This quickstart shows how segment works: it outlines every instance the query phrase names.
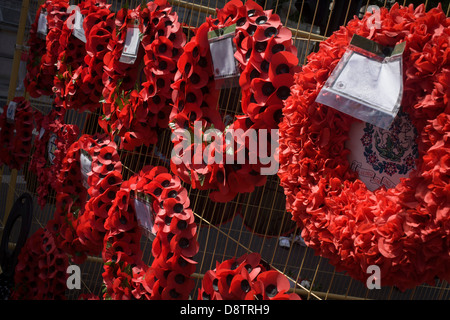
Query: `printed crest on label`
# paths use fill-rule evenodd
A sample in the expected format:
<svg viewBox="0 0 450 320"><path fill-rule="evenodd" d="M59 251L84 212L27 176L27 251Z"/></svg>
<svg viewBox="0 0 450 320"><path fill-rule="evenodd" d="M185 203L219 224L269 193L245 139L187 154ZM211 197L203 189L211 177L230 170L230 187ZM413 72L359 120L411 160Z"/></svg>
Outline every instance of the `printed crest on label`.
<svg viewBox="0 0 450 320"><path fill-rule="evenodd" d="M415 141L417 136L417 131L406 113L399 111L389 130L382 129L369 123L361 122L354 122L349 133L350 138L346 143L346 147L351 151L348 157L352 170L358 172L360 181L363 181L369 190L373 191L382 186L388 188L393 188L399 183L401 178L408 178L410 173L415 167L415 161L419 156L418 147Z"/></svg>

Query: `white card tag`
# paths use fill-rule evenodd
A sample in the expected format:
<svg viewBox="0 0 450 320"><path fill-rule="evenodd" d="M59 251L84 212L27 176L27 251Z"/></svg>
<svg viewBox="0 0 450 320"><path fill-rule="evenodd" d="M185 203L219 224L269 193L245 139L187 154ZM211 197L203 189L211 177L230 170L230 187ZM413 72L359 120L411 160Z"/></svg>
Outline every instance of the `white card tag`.
<svg viewBox="0 0 450 320"><path fill-rule="evenodd" d="M156 235L152 231L154 223L153 215L153 211L149 203L141 199L135 198L134 201L134 206L138 223L139 225L144 231L147 237L152 241L153 241Z"/></svg>
<svg viewBox="0 0 450 320"><path fill-rule="evenodd" d="M238 63L234 55L236 50L233 40L236 32L236 24L224 28L211 31L208 34L208 39L210 51L212 59L214 78L216 81L216 89L235 87L239 85L239 68Z"/></svg>
<svg viewBox="0 0 450 320"><path fill-rule="evenodd" d="M125 43L122 54L119 60L120 62L128 64L134 64L137 57L140 41L140 36L139 23L137 19L133 25L128 25L127 32L126 36Z"/></svg>
<svg viewBox="0 0 450 320"><path fill-rule="evenodd" d="M398 44L393 48L383 47L377 43L360 36L354 35L350 44L345 53L322 88L316 99L316 102L329 106L353 117L387 130L393 122L400 107L403 91L403 79L402 56L405 46L405 42Z"/></svg>
<svg viewBox="0 0 450 320"><path fill-rule="evenodd" d="M233 77L237 75L234 54L233 46L231 37L225 38L210 43L210 47L214 68L214 74L215 78L222 78Z"/></svg>
<svg viewBox="0 0 450 320"><path fill-rule="evenodd" d="M38 25L37 32L39 36L41 39L45 39L47 35L47 12L43 11L45 12L41 12L38 21Z"/></svg>
<svg viewBox="0 0 450 320"><path fill-rule="evenodd" d="M8 106L6 115L8 123L13 123L15 119L15 115L17 106L17 103L11 100Z"/></svg>
<svg viewBox="0 0 450 320"><path fill-rule="evenodd" d="M87 42L85 35L85 32L83 26L84 17L83 16L79 10L75 10L75 17L73 33L74 36L85 43Z"/></svg>
<svg viewBox="0 0 450 320"><path fill-rule="evenodd" d="M41 128L39 134L39 140L41 140L45 132L45 129L43 128Z"/></svg>
<svg viewBox="0 0 450 320"><path fill-rule="evenodd" d="M57 137L57 135L56 134L52 134L49 139L48 143L47 150L48 159L51 165L55 164L54 163L55 156L54 153L57 149L56 141Z"/></svg>
<svg viewBox="0 0 450 320"><path fill-rule="evenodd" d="M333 84L331 88L336 91L349 96L355 97L370 104L377 105L381 109L390 113L394 112L401 88L400 69L401 65L399 60L383 63L368 58L355 52L349 59L346 66L342 71Z"/></svg>
<svg viewBox="0 0 450 320"><path fill-rule="evenodd" d="M89 175L87 175L91 172L92 168L92 160L88 154L85 150L81 150L80 155L80 169L82 177L82 182L83 186L87 189L91 188L90 187L88 183L88 179Z"/></svg>

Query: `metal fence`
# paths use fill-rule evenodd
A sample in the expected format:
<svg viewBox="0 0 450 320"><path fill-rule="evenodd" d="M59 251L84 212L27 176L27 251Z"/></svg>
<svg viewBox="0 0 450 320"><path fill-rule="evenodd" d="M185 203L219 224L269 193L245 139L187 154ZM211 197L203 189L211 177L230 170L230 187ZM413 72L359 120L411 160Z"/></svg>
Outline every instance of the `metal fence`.
<svg viewBox="0 0 450 320"><path fill-rule="evenodd" d="M198 279L193 295L195 300L202 275L208 270L214 269L217 261L221 261L250 252L259 252L264 260L290 278L294 284L306 279L310 281L310 288L292 286L303 298L312 299L425 299L448 300L450 296L450 286L446 281L436 280L434 285L424 284L403 292L393 287L384 287L379 290L370 290L363 284L336 270L327 260L316 255L308 247L292 242L289 248L279 246L280 236L294 236L300 233L285 209L285 197L277 176L271 176L265 185L248 194L242 194L226 204L213 203L208 198L208 192L195 190L186 185L199 228L198 235L200 250L195 258L198 263L194 277ZM300 63L304 64L308 55L316 49L318 44L350 19L363 13L366 7L373 4L390 7L394 1L333 1L257 0L266 9L271 9L280 16L284 25L292 29ZM25 0L21 2L0 1L1 21L17 27L17 38L7 101L25 93L16 90L20 55L27 38L29 28L39 4L36 0ZM30 192L36 200L36 180L26 167L18 172L5 166L0 171L0 222L4 224L13 202L24 192ZM163 156L171 153L170 131L162 135L157 145L150 148L141 147L131 152L121 150L124 166L124 178L139 171L144 164L168 166ZM191 27L198 27L208 15L215 16L215 8L221 8L227 2L223 0L203 0L197 1L169 0L182 22ZM91 257L81 266L82 274L82 290L67 290L68 299L76 299L80 293L90 293L101 294L103 263L101 257ZM101 132L96 121L98 115L71 111L66 114L66 123L77 124L83 133ZM55 197L54 193L45 207L41 209L35 200L33 222L31 234L38 228L43 226L53 217ZM45 97L30 100L33 107L47 114L51 108L52 98ZM239 103L240 93L235 90L221 90L221 98L232 106ZM142 238L144 261L151 263L151 242L146 238ZM399 1L400 5L424 3L428 9L436 5L438 1ZM450 5L448 1L441 1L445 12L449 15ZM111 1L113 8L119 8L125 1ZM14 17L17 21L11 21L7 11L16 12ZM131 8L141 1L129 1ZM251 230L246 226L253 224Z"/></svg>

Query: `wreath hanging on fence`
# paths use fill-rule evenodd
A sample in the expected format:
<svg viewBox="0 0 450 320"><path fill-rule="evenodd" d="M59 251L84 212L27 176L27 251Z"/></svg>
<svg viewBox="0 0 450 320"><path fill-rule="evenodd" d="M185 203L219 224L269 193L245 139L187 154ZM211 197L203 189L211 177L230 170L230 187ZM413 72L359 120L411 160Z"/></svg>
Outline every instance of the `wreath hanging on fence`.
<svg viewBox="0 0 450 320"><path fill-rule="evenodd" d="M28 43L30 47L30 52L27 67L27 74L25 80L25 87L32 97L36 98L42 95L52 95L54 78L57 72L57 63L60 52L60 38L64 23L68 16L67 10L70 3L66 0L55 0L53 1L46 1L38 10L35 21L30 30L30 39ZM38 29L40 14L42 12L46 12L47 26L47 33L43 35L38 34Z"/></svg>
<svg viewBox="0 0 450 320"><path fill-rule="evenodd" d="M179 178L169 173L166 168L147 166L123 183L111 207L105 226L107 232L104 243L103 256L105 263L103 277L106 288L104 298L111 299L128 299L133 298L140 299L163 300L176 299L187 300L194 287L194 282L190 277L195 271L196 263L192 259L199 249L196 237L197 226L194 220L194 214L189 207L190 203L187 190L182 186ZM136 201L141 201L142 206L149 205L149 213L154 221L153 227L150 231L155 237L152 244L152 253L153 259L150 268L142 260L142 253L140 249L140 242L142 231L137 218Z"/></svg>
<svg viewBox="0 0 450 320"><path fill-rule="evenodd" d="M89 111L93 112L100 106L103 84L102 80L103 56L106 52L106 50L96 50L101 49L100 43L95 45L96 51L91 50L91 37L90 32L95 26L97 27L92 36L92 38L96 38L97 32L103 35L107 34L106 29L112 31L114 22L113 17L109 9L110 5L106 5L102 0L87 0L78 4L75 10L68 9L70 15L68 17L62 28L59 43L59 53L57 63L57 73L55 77L53 90L56 95L57 103L66 109L73 109L79 112ZM83 31L85 35L86 42L89 41L89 45L84 42L75 35L75 29L77 11L83 18ZM107 43L103 46L106 49Z"/></svg>
<svg viewBox="0 0 450 320"><path fill-rule="evenodd" d="M116 15L115 26L108 46L111 50L105 54L104 59L105 70L103 96L103 114L99 121L99 125L107 132L121 137L121 148L132 150L137 146L144 145L148 146L157 142L159 129L164 129L168 127L170 111L172 107L170 87L175 75L177 62L183 50L186 40L177 15L167 1L159 0L133 9L122 8ZM133 64L128 64L120 61L124 48L128 29L138 27L140 34L140 42L137 57Z"/></svg>
<svg viewBox="0 0 450 320"><path fill-rule="evenodd" d="M0 165L5 164L12 169L20 170L28 159L31 149L32 134L34 126L34 122L33 111L29 102L22 97L16 97L11 101L17 105L13 116L14 120L8 120L8 105L4 105L3 112L0 116L0 148L2 151L0 154Z"/></svg>
<svg viewBox="0 0 450 320"><path fill-rule="evenodd" d="M55 190L57 180L57 176L60 171L62 162L67 150L76 140L79 134L79 130L78 126L64 123L64 109L54 106L50 113L45 116L39 117L36 128L39 134L34 138L34 151L30 163L30 170L36 174L38 183L37 192L38 202L41 207L44 207L51 189Z"/></svg>
<svg viewBox="0 0 450 320"><path fill-rule="evenodd" d="M354 278L365 282L368 276L366 272L369 265L378 265L381 269L381 285L394 285L403 290L425 282L434 283L436 277L450 280L450 218L449 186L450 162L450 103L449 99L450 93L450 21L439 6L425 13L424 5L403 7L396 4L389 10L381 9L381 29L368 29L367 22L371 15L367 14L362 20L354 19L321 44L318 52L310 55L308 63L296 77L291 96L283 107L284 118L280 125L280 167L279 176L286 195L287 209L303 230L302 236L306 243L320 255L329 259L338 271L346 271ZM314 102L318 93L346 50L353 34L358 34L386 46L392 46L403 41L407 42L403 57L404 67L404 94L401 108L408 114L419 134L417 141L419 156L414 170L394 188L369 191L365 185L349 167L347 155L350 151L344 147L351 124L357 120L326 106Z"/></svg>
<svg viewBox="0 0 450 320"><path fill-rule="evenodd" d="M25 87L27 92L29 92L31 97L38 97L42 95L51 95L52 91L53 75L41 72L41 68L42 58L45 54L46 50L46 40L38 35L38 25L41 12L45 12L47 9L47 1L38 8L34 23L31 26L27 44L30 48L27 63L27 73L24 82Z"/></svg>
<svg viewBox="0 0 450 320"><path fill-rule="evenodd" d="M16 300L30 300L34 299L43 300L64 300L67 287L66 282L67 277L68 257L57 245L53 236L52 232L45 228L40 228L27 240L18 257L18 262L15 270L14 279L15 283L11 295L11 299Z"/></svg>
<svg viewBox="0 0 450 320"><path fill-rule="evenodd" d="M57 177L56 192L56 210L51 224L56 233L55 238L61 248L71 255L71 260L75 263L80 264L84 262L88 255L98 255L102 250L105 233L104 223L107 217L111 203L114 199L122 181L121 171L122 167L117 150L116 144L106 135L84 135L69 147L62 162L61 169Z"/></svg>
<svg viewBox="0 0 450 320"><path fill-rule="evenodd" d="M174 107L170 116L175 155L183 158L186 152L192 152L189 161L175 161L173 156L170 169L184 181L199 190L211 189L210 198L217 202L226 202L231 200L239 193L252 192L256 186L262 186L266 181L266 176L261 175L261 168L265 166L259 160L252 164L248 161L249 155L257 151L248 149L249 142L243 140L249 129L276 129L282 117L281 109L284 101L290 94L289 88L293 83L298 61L290 30L282 25L279 17L270 10L264 11L262 7L250 0L244 4L240 1L234 0L227 3L223 9L217 10L217 19L209 18L195 31L195 35L185 47L184 51L177 64L177 74L173 86L173 95ZM233 25L236 24L236 31L233 40L236 50L234 55L240 72L239 84L242 89L242 100L240 104L243 115L234 116L234 110L229 110L230 115L222 114L218 107L220 89L216 89L220 82L215 80L212 59L208 39L208 32ZM245 134L239 137L242 149L223 148L214 152L223 152L223 160L230 151L234 160L234 164L205 162L196 163L195 158L207 148L209 143L202 140L204 133L213 128L223 132L227 129L242 130ZM200 136L201 146L195 146L194 141L189 142L189 148L182 149L184 137L178 133L184 129L190 130L192 136ZM238 163L238 152L245 152L246 160L244 164ZM201 121L201 128L196 131L194 122ZM214 158L213 151L207 158ZM231 115L231 123L226 123ZM221 142L226 140L224 134ZM271 145L270 138L265 137Z"/></svg>

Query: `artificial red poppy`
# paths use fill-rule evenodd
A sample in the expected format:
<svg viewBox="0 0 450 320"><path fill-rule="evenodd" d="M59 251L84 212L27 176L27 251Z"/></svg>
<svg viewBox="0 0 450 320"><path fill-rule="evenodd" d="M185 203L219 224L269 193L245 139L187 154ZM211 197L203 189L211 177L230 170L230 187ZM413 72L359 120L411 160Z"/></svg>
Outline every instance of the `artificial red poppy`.
<svg viewBox="0 0 450 320"><path fill-rule="evenodd" d="M290 284L287 278L285 277L277 271L273 270L263 272L256 278L264 283L264 293L269 299L273 298L279 294L283 294L290 289Z"/></svg>
<svg viewBox="0 0 450 320"><path fill-rule="evenodd" d="M267 25L261 26L257 28L254 34L255 40L260 42L267 41L274 36L278 41L283 42L291 38L292 38L292 32L288 28L280 27L279 20L273 17L277 15L272 15L271 19L267 21Z"/></svg>
<svg viewBox="0 0 450 320"><path fill-rule="evenodd" d="M246 269L242 268L240 273L234 276L231 282L230 287L230 292L234 295L236 299L241 300L243 300L246 296L251 290L252 289L252 285L251 283L252 281Z"/></svg>
<svg viewBox="0 0 450 320"><path fill-rule="evenodd" d="M279 75L284 74L288 74L292 76L293 73L297 73L298 69L298 64L299 60L298 60L297 56L287 51L282 51L272 55L269 70L269 78L274 81Z"/></svg>

